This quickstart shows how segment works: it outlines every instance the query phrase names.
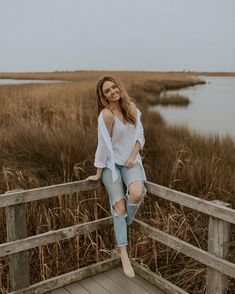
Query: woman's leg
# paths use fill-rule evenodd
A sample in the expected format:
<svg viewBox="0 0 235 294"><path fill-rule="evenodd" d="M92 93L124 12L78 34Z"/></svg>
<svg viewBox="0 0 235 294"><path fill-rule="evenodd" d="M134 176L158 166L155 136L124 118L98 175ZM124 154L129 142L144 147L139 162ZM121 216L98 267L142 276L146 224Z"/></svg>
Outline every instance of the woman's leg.
<svg viewBox="0 0 235 294"><path fill-rule="evenodd" d="M131 168L123 167L122 168L122 173L123 179L127 188L126 189L126 202L127 220L126 218L127 225L131 224L143 200L146 195L147 190L145 186L144 187L143 173L141 168L140 165L137 165Z"/></svg>
<svg viewBox="0 0 235 294"><path fill-rule="evenodd" d="M144 185L143 181L135 181L128 185L126 194L127 200L126 204L127 216L127 220L126 218L127 225L130 225L132 223L135 216L143 200L146 193L146 189Z"/></svg>
<svg viewBox="0 0 235 294"><path fill-rule="evenodd" d="M105 187L109 197L109 200L111 213L113 217L114 229L116 240L117 245L118 247L123 246L128 244L127 237L126 215L125 199L124 195L125 195L123 183L121 175L119 170L117 167L116 170L118 175L118 179L114 182L113 183L112 176L112 171L107 168L105 168L102 173L102 175L101 179Z"/></svg>
<svg viewBox="0 0 235 294"><path fill-rule="evenodd" d="M116 239L116 243L119 250L123 267L124 273L129 277L134 277L135 275L129 259L127 254L127 250L126 248L128 243L127 236L127 228L126 219L127 215L126 210L125 195L123 183L121 175L119 170L117 167L118 176L118 180L113 184L111 171L109 169L105 168L102 174L102 181L106 188L109 198L111 213L113 217L114 229Z"/></svg>
<svg viewBox="0 0 235 294"><path fill-rule="evenodd" d="M135 273L131 264L130 261L129 257L127 253L127 247L125 246L121 246L123 247L119 247L120 257L121 255L121 260L124 272L128 277L134 277L135 275Z"/></svg>
<svg viewBox="0 0 235 294"><path fill-rule="evenodd" d="M125 201L123 197L123 195L120 200L115 202L114 204L110 204L111 209L111 213L113 217L114 229L116 240L117 247L120 247L125 246L128 244L127 235L127 227L126 220L127 214L126 212ZM120 194L118 195L122 195L124 194Z"/></svg>

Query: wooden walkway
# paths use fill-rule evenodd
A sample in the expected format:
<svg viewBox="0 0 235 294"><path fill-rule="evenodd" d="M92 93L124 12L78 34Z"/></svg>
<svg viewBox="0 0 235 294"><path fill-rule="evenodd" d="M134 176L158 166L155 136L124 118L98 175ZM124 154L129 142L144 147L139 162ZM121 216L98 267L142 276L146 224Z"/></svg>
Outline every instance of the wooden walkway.
<svg viewBox="0 0 235 294"><path fill-rule="evenodd" d="M166 293L161 290L148 282L136 274L135 278L131 279L125 276L120 266L115 268L98 274L63 287L52 291L47 293L54 294L128 294L132 293L139 294L162 294Z"/></svg>

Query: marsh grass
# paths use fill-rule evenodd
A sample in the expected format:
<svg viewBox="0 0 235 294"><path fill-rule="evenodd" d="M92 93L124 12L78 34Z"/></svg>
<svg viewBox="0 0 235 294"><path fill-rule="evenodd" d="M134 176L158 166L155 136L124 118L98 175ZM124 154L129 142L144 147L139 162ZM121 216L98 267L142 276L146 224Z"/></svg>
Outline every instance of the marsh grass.
<svg viewBox="0 0 235 294"><path fill-rule="evenodd" d="M0 144L1 156L0 187L1 193L18 188L26 189L83 179L96 172L93 163L97 140L97 115L95 89L96 79L108 73L98 72L78 72L76 73L30 74L7 74L8 78L61 79L75 81L71 83L0 86ZM218 199L231 203L235 208L235 145L231 138L208 137L190 133L186 128L168 127L159 113L148 110L148 106L165 90L202 83L187 74L141 73L110 73L124 84L131 96L135 98L137 106L141 109L146 141L142 156L148 180L181 191L209 200ZM111 228L29 250L31 278L32 283L70 271L107 258L114 247L113 229ZM73 194L27 204L28 232L29 236L109 216L108 196L103 188L96 191ZM191 293L203 293L205 285L205 267L191 259L159 243L145 237L132 229L130 253L136 260ZM203 249L207 250L207 234L208 218L204 215L176 204L171 203L149 194L138 212L138 218L177 237ZM2 290L9 289L8 258L0 258L0 278ZM0 209L0 242L6 242L5 210ZM235 262L235 242L233 233L230 248L229 260ZM234 281L230 280L230 291L234 291Z"/></svg>
<svg viewBox="0 0 235 294"><path fill-rule="evenodd" d="M193 86L197 84L203 84L206 82L196 79L187 80L175 79L165 79L159 77L157 80L149 79L142 81L138 81L138 83L134 82L129 86L128 90L136 100L145 104L150 105L161 105L168 106L166 105L182 106L186 106L191 102L187 97L180 95L167 95L166 92L168 90L174 90L179 89L184 87ZM142 100L144 96L144 101Z"/></svg>
<svg viewBox="0 0 235 294"><path fill-rule="evenodd" d="M190 101L188 97L181 95L178 94L172 95L173 94L169 95L165 94L160 96L158 101L156 102L158 103L154 103L154 105L171 106L187 107L190 103Z"/></svg>

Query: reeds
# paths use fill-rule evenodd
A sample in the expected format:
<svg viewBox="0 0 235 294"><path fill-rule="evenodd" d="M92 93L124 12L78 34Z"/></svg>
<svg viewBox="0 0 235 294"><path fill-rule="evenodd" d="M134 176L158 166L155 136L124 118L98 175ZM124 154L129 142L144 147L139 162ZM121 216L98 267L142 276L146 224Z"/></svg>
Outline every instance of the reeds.
<svg viewBox="0 0 235 294"><path fill-rule="evenodd" d="M47 74L4 74L9 78L60 79L77 82L56 84L34 84L7 86L0 86L0 144L1 156L0 189L2 193L19 187L25 189L82 179L96 172L93 163L97 140L97 115L95 89L97 79L105 74L112 75L122 82L143 113L142 118L145 131L146 144L142 153L143 161L148 180L178 190L207 199L219 199L231 203L235 208L235 145L231 138L208 137L190 133L186 128L168 127L159 113L148 110L148 105L156 102L162 91L201 83L187 74L153 73L141 73L67 72ZM30 250L31 278L32 283L99 261L107 257L114 246L113 228L109 230L100 231ZM27 204L28 234L33 235L110 215L107 195L102 188L96 191L79 193ZM191 293L203 293L205 283L205 267L182 255L133 231L130 252L135 259ZM191 210L148 195L138 213L137 217L150 224L201 248L207 249L207 217ZM9 287L8 258L2 258L0 263L1 287L6 289ZM0 212L0 242L6 242L5 217L3 208ZM232 238L230 250L230 261L235 261L235 244ZM229 289L234 290L234 284L231 280Z"/></svg>

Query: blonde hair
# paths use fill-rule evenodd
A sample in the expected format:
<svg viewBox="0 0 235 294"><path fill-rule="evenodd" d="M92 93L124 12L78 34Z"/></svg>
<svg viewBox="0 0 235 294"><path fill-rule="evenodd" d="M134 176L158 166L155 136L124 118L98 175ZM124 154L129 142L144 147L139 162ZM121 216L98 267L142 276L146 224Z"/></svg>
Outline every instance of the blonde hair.
<svg viewBox="0 0 235 294"><path fill-rule="evenodd" d="M125 121L130 123L136 126L137 119L136 119L135 115L131 110L131 102L135 100L129 96L123 88L114 78L107 76L104 77L98 81L96 91L97 97L98 113L98 117L100 113L104 108L108 108L111 112L110 104L105 98L103 92L103 86L106 81L110 81L114 83L119 89L120 93L119 105Z"/></svg>

